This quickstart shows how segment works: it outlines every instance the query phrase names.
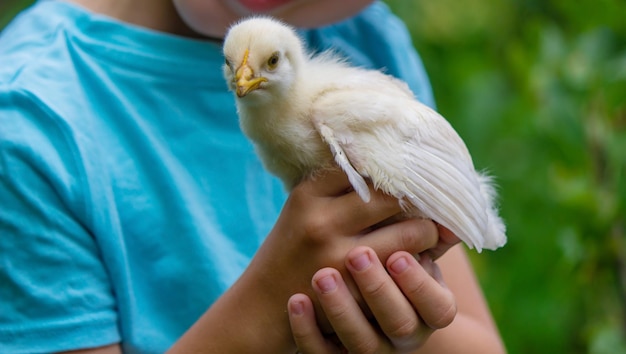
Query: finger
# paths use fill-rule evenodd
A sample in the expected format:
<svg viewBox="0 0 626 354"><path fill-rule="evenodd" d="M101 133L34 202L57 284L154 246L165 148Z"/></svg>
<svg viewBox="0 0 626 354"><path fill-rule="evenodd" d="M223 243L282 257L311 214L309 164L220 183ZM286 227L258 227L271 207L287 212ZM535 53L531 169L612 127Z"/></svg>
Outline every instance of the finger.
<svg viewBox="0 0 626 354"><path fill-rule="evenodd" d="M381 338L373 327L366 318L358 304L351 294L338 271L332 268L325 268L318 271L313 278L312 285L321 306L328 320L344 347L350 352L377 352L376 349L382 347Z"/></svg>
<svg viewBox="0 0 626 354"><path fill-rule="evenodd" d="M433 260L437 259L451 248L460 242L460 239L455 235L448 229L440 224L436 223L437 228L439 236L439 239L435 247L432 248L427 251L430 256Z"/></svg>
<svg viewBox="0 0 626 354"><path fill-rule="evenodd" d="M354 191L332 201L328 206L328 212L330 213L326 219L326 222L335 227L341 226L347 235L353 235L364 234L376 228L380 224L401 212L398 201L386 195L377 192L373 192L370 202L364 203Z"/></svg>
<svg viewBox="0 0 626 354"><path fill-rule="evenodd" d="M420 316L427 325L434 329L439 329L445 327L451 323L456 314L456 302L452 293L443 283L441 274L439 268L428 255L422 255L420 261L423 265L417 262L412 255L403 251L392 254L387 261L387 266L389 273L393 278L404 294L418 311ZM430 275L427 269L434 275Z"/></svg>
<svg viewBox="0 0 626 354"><path fill-rule="evenodd" d="M405 350L418 348L432 332L431 328L422 324L415 309L389 275L372 249L365 247L357 247L348 253L346 265L357 285L363 298L367 304L380 328L396 348Z"/></svg>
<svg viewBox="0 0 626 354"><path fill-rule="evenodd" d="M336 198L328 208L340 212L333 215L335 220L339 220L348 225L353 225L352 230L349 230L351 234L357 233L397 214L402 211L397 198L388 195L374 189L372 185L368 183L370 191L371 198L369 202L364 202L360 197L353 189L346 175L342 170L337 168L320 171L309 179L303 182L299 187L311 195L319 197L331 197Z"/></svg>
<svg viewBox="0 0 626 354"><path fill-rule="evenodd" d="M336 353L338 349L324 338L317 324L313 305L309 297L303 294L294 294L288 301L288 314L294 340L299 353L318 353L322 354L327 353Z"/></svg>
<svg viewBox="0 0 626 354"><path fill-rule="evenodd" d="M313 234L327 234L332 230L335 235L339 229L343 235L355 235L364 233L377 224L401 212L398 201L394 198L379 192L372 191L371 200L367 203L363 202L354 191L338 197L324 196L313 196L313 193L320 193L320 191L313 191L310 182L304 182L291 191L287 204L296 210L316 208L316 212L309 213L310 219L306 223ZM328 198L327 202L315 203L315 199L322 199Z"/></svg>
<svg viewBox="0 0 626 354"><path fill-rule="evenodd" d="M341 196L332 201L331 207L336 211L333 219L339 220L347 225L350 225L350 229L346 230L352 234L358 234L370 230L376 225L402 212L399 202L396 198L374 190L370 186L371 192L371 197L370 201L366 203L360 198L356 192L351 192Z"/></svg>
<svg viewBox="0 0 626 354"><path fill-rule="evenodd" d="M352 188L347 176L339 167L335 168L325 169L317 172L310 177L304 180L296 187L313 196L322 197L335 197L350 192Z"/></svg>
<svg viewBox="0 0 626 354"><path fill-rule="evenodd" d="M418 254L434 247L438 241L438 234L436 226L431 220L423 219L413 218L382 227L371 232L365 235L357 241L357 245L367 246L373 249L380 259L387 259L393 253L400 250L403 250L412 254Z"/></svg>

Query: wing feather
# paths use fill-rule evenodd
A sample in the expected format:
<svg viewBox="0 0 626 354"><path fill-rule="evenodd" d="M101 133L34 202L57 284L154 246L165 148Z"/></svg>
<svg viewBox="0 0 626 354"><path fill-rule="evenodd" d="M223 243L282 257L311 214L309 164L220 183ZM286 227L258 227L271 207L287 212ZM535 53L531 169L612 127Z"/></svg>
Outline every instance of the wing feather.
<svg viewBox="0 0 626 354"><path fill-rule="evenodd" d="M369 202L371 197L369 189L364 179L353 167L347 157L340 143L336 138L331 128L323 124L315 124L318 131L323 139L329 146L337 164L346 174L355 191L361 198L365 202Z"/></svg>
<svg viewBox="0 0 626 354"><path fill-rule="evenodd" d="M421 214L436 221L449 229L471 248L485 248L494 249L505 244L504 226L496 211L494 204L495 193L489 178L475 171L471 158L463 141L445 119L426 106L396 90L392 82L382 82L377 79L372 81L377 85L352 87L348 85L325 93L315 100L313 118L315 123L327 127L333 134L334 151L341 150L349 161L350 167L364 177L371 179L375 187L398 198L401 202L407 201L419 210ZM362 83L366 78L353 79Z"/></svg>

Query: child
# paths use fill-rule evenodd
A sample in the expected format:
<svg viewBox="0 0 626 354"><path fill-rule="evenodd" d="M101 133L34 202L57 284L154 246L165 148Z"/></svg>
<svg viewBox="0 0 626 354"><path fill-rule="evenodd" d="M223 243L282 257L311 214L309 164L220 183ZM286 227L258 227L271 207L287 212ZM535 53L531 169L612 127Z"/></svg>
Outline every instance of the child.
<svg viewBox="0 0 626 354"><path fill-rule="evenodd" d="M357 65L382 68L408 82L420 100L433 104L426 76L404 28L383 4L366 1L290 0L103 0L41 1L17 17L0 36L0 255L0 353L80 351L95 353L141 353L184 352L230 353L331 352L343 347L351 352L387 352L413 350L438 352L503 352L500 339L462 249L453 246L436 264L426 254L438 255L459 241L429 220L410 220L378 228L374 226L400 212L397 201L373 191L372 202L363 205L342 173L330 173L303 182L287 197L279 182L264 172L248 141L240 133L232 97L222 78L221 38L230 23L253 12L267 12L300 27L328 26L301 32L313 49L335 48ZM418 263L410 254L424 254Z"/></svg>

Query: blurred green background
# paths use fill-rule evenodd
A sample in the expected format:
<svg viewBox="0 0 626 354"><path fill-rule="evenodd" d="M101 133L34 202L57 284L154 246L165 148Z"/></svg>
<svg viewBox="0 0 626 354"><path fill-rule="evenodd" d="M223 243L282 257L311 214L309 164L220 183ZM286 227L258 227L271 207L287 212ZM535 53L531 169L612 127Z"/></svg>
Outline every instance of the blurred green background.
<svg viewBox="0 0 626 354"><path fill-rule="evenodd" d="M440 112L449 119L467 143L478 168L490 171L497 179L501 196L501 210L508 226L509 244L497 252L471 253L489 302L510 353L626 353L626 0L465 0L386 0L408 25L430 75ZM32 2L25 0L1 0L0 5L0 29L20 10Z"/></svg>

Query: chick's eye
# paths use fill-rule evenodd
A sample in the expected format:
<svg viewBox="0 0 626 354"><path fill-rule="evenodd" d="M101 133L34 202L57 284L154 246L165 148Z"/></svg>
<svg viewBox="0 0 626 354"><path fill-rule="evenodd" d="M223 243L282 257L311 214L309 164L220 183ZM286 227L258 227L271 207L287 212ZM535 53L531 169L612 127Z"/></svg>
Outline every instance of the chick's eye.
<svg viewBox="0 0 626 354"><path fill-rule="evenodd" d="M274 52L270 57L267 62L267 65L269 69L275 69L279 62L280 57L278 52Z"/></svg>

